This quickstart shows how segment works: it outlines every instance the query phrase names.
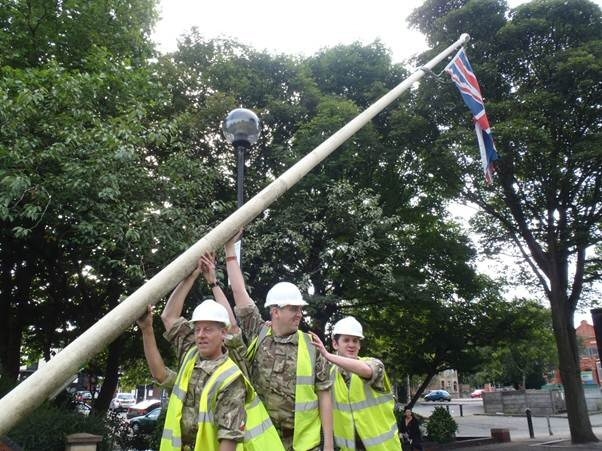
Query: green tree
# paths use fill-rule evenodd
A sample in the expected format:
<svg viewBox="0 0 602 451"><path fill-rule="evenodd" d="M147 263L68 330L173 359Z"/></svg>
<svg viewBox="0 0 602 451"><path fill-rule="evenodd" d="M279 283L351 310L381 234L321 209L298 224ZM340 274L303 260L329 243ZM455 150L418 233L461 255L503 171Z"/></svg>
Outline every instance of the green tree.
<svg viewBox="0 0 602 451"><path fill-rule="evenodd" d="M155 116L157 103L167 100L149 72L128 70L120 64L108 63L96 73L72 73L55 65L31 69L3 68L2 141L1 197L3 288L3 331L8 339L1 341L3 368L14 378L18 369L21 337L25 334L39 342L41 351L47 358L51 347L61 347L73 337L73 331L88 327L108 308L115 306L123 293L140 284L156 263L182 246L178 239L182 236L177 229L167 233L165 224L178 225L171 220L182 213L177 196L171 195L168 182L180 176L171 172L183 168L176 154L159 166L151 151L154 146L162 146L172 133L171 125ZM203 169L197 166L199 180L208 180ZM171 209L163 208L166 202L171 202ZM196 183L197 190L208 186Z"/></svg>
<svg viewBox="0 0 602 451"><path fill-rule="evenodd" d="M74 0L3 0L0 12L0 64L17 68L34 67L42 66L54 60L70 68L81 68L85 66L91 53L98 48L104 49L117 60L128 59L136 65L144 65L153 52L150 34L157 17L156 0L130 0L126 2L116 0L100 1Z"/></svg>
<svg viewBox="0 0 602 451"><path fill-rule="evenodd" d="M477 337L478 327L458 327L460 318L463 325L474 324L478 314L496 315L495 289L479 281L470 263L475 254L461 230L446 218L445 201L454 193L433 174L439 171L437 157L428 152L429 144L424 137L427 122L412 112L413 105L402 104L382 113L249 226L244 239L244 266L252 295L260 304L269 288L276 280L290 280L313 292L309 298L310 328L322 333L327 325L345 314L357 314L365 323L368 348L385 359L394 376L400 377L408 373L408 366L398 366L396 356L404 356L403 362L422 362L421 353L436 354L435 343L448 343L444 353L427 369L448 367L464 361L469 369L481 361L467 358L466 343L483 345L484 332ZM215 194L224 202L233 201L235 156L212 123L216 123L232 108L241 104L254 109L262 119L262 136L251 152L244 182L249 197L333 133L406 75L403 68L391 64L390 57L378 43L367 46L336 46L301 62L267 56L232 41L204 41L195 31L185 38L173 56L176 104L190 113L190 147L211 165L220 164L227 168ZM385 340L389 330L404 331L413 318L426 330L432 328L440 333L421 339L424 346L418 349L409 334L393 334L397 340ZM474 300L483 298L492 299L476 309ZM426 366L415 365L416 374L428 373ZM425 333L417 325L415 337ZM392 313L383 321L382 312ZM411 93L402 100L412 102Z"/></svg>
<svg viewBox="0 0 602 451"><path fill-rule="evenodd" d="M446 219L445 200L452 193L433 177L422 174L436 169L432 154L417 154L410 142L429 147L422 137L424 125L405 105L387 112L355 136L254 222L245 236L246 267L253 297L260 302L275 280L290 280L314 292L309 298L310 327L321 333L326 325L346 314L355 314L365 322L368 347L386 360L387 365L398 378L410 369L417 374L428 374L427 382L439 370L463 364L472 369L478 363L465 348L487 343L499 335L499 330L486 336L485 328L474 325L478 315L496 316L495 289L480 282L470 264L474 251L460 229ZM309 92L316 102L304 102L308 91L300 91L298 105L308 105L311 119L290 127L293 133L282 142L271 142L287 166L319 144L359 112L357 103L344 97L346 92L353 92L352 98L366 102L373 101L387 87L375 82L361 83L366 80L388 80L394 85L404 73L400 68L393 66L377 45L361 51L354 45L325 51L308 61L318 90ZM344 68L350 63L355 66L354 73L360 74L353 89L347 87L353 83L334 61ZM372 68L382 68L378 76L364 76ZM279 174L279 167L273 167L259 174ZM402 333L415 324L414 335ZM489 298L492 302L474 303L480 298ZM239 69L237 73L244 79L248 76ZM377 58L383 58L382 64L374 63ZM422 355L435 357L421 365L427 358ZM375 54L369 58L364 55L369 51ZM278 120L273 113L268 120ZM396 364L403 355L403 365Z"/></svg>
<svg viewBox="0 0 602 451"><path fill-rule="evenodd" d="M0 12L5 46L1 47L0 108L0 215L1 313L0 360L3 373L14 380L17 376L23 345L31 359L37 355L49 358L56 348L61 348L117 304L121 298L188 245L214 220L214 207L207 192L213 187L214 174L199 159L192 159L180 140L181 117L175 115L169 88L159 78L166 69L148 64L145 59L153 53L147 36L154 16L154 2L14 2ZM126 333L108 348L106 354L90 365L106 376L97 405L105 410L115 389L122 353L130 349L131 337Z"/></svg>
<svg viewBox="0 0 602 451"><path fill-rule="evenodd" d="M498 384L527 388L540 388L545 382L544 377L557 367L557 356L552 328L550 311L540 305L537 301L520 299L506 305L514 320L505 324L506 334L491 345L481 350L484 362L477 373L468 377L472 384L479 385L491 382Z"/></svg>
<svg viewBox="0 0 602 451"><path fill-rule="evenodd" d="M432 88L424 86L422 95L426 107L435 116L439 129L433 145L437 152L453 154L456 165L448 172L463 182L462 198L481 207L481 212L474 224L493 253L510 244L519 251L532 278L528 282L539 287L550 303L561 376L564 384L572 440L576 443L595 441L587 411L581 385L573 316L586 286L585 274L589 273L592 262L587 250L601 241L600 220L602 216L600 130L602 32L600 7L588 1L534 1L516 8L505 18L505 3L500 1L456 1L430 0L412 15L413 24L428 34L430 42L436 44L455 39L461 32L470 31L476 41L469 51L471 62L481 84L501 157L494 186L488 189L483 186L467 114L453 87L431 98Z"/></svg>

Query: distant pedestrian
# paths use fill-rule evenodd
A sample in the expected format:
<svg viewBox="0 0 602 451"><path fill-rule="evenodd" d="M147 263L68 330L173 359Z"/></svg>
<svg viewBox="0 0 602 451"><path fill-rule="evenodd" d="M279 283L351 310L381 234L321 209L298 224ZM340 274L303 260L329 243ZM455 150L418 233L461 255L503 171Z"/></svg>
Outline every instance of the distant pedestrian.
<svg viewBox="0 0 602 451"><path fill-rule="evenodd" d="M400 429L405 443L404 450L416 450L423 451L422 440L419 422L410 408L406 408L404 412L404 416L401 422Z"/></svg>

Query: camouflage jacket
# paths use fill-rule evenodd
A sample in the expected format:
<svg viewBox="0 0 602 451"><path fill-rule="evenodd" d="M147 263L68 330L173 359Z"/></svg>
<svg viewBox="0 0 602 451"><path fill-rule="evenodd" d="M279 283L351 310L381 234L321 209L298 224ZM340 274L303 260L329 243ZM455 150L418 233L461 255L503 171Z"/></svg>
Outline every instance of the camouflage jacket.
<svg viewBox="0 0 602 451"><path fill-rule="evenodd" d="M379 360L375 358L368 358L363 361L370 366L372 370L372 377L366 382L370 386L375 390L381 392L385 392L384 381L385 371L384 364ZM332 380L336 376L336 372L340 373L348 386L350 381L350 373L341 368L337 366L334 366L335 369L331 372Z"/></svg>
<svg viewBox="0 0 602 451"><path fill-rule="evenodd" d="M218 439L227 439L239 442L244 438L244 425L246 418L244 407L246 396L246 390L243 379L239 378L218 395L215 416ZM224 354L216 360L203 360L199 356L192 373L184 405L182 416L182 438L183 444L194 447L198 425L198 413L200 397L206 381L209 377L229 356L227 349ZM179 318L170 330L164 333L164 337L170 342L175 349L179 364L191 346L195 345L193 328L185 318ZM165 387L173 387L177 374L174 370L168 369L168 378L161 385Z"/></svg>
<svg viewBox="0 0 602 451"><path fill-rule="evenodd" d="M273 422L277 429L294 429L294 416L297 352L298 348L298 337L296 333L286 337L267 336L259 346L254 361L250 363L251 380L257 392L264 403ZM252 305L235 309L242 330L249 343L256 337L264 324L256 305ZM316 392L330 389L332 385L329 374L330 366L323 356L314 348L312 352L316 352L315 375L315 388Z"/></svg>

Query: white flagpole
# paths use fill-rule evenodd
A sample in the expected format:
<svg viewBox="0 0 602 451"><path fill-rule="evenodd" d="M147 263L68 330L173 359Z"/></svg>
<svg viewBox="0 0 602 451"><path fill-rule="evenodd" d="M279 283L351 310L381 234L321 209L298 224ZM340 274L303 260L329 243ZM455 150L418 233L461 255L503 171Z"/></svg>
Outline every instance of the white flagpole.
<svg viewBox="0 0 602 451"><path fill-rule="evenodd" d="M119 336L144 312L147 305L154 304L173 289L178 283L193 271L200 256L221 246L295 184L319 163L424 75L426 71L421 68L415 72L357 116L285 172L162 270L35 372L0 400L0 436L5 434L29 413L42 403L56 390L77 372L85 363ZM430 70L455 50L470 40L469 34L462 34L459 39L423 66L426 70Z"/></svg>

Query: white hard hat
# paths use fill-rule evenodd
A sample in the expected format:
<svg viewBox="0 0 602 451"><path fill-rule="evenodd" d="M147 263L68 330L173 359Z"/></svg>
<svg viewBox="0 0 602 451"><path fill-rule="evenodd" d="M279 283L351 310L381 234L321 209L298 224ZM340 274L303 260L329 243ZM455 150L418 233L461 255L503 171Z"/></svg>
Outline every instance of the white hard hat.
<svg viewBox="0 0 602 451"><path fill-rule="evenodd" d="M207 299L197 306L194 310L190 322L193 323L199 321L212 321L222 323L227 327L231 324L229 318L226 308L212 299Z"/></svg>
<svg viewBox="0 0 602 451"><path fill-rule="evenodd" d="M307 302L303 300L300 290L293 284L289 282L279 282L272 287L267 293L265 305L267 307L277 305L277 306L294 305L302 306L307 305Z"/></svg>
<svg viewBox="0 0 602 451"><path fill-rule="evenodd" d="M349 335L358 337L364 339L362 326L353 316L349 316L340 320L334 325L332 335Z"/></svg>

